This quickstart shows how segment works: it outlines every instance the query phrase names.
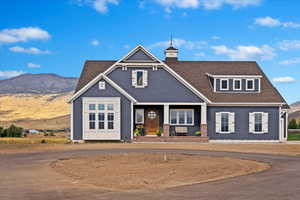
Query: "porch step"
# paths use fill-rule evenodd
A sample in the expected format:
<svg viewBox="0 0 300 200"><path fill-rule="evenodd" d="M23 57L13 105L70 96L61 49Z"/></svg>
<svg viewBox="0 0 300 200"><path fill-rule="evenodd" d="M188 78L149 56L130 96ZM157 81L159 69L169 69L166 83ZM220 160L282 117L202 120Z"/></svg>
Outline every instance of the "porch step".
<svg viewBox="0 0 300 200"><path fill-rule="evenodd" d="M209 139L208 137L190 136L174 136L166 137L162 136L160 137L142 136L138 136L134 138L134 142L200 142L205 143L209 141Z"/></svg>

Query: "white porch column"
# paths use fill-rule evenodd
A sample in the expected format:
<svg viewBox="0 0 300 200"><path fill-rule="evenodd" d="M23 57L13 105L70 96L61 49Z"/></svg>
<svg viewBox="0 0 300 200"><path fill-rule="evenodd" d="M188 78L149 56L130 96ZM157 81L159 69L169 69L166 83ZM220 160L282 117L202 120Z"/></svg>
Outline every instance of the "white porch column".
<svg viewBox="0 0 300 200"><path fill-rule="evenodd" d="M205 103L206 104L202 104L201 107L201 123L200 127L201 135L202 137L206 137L208 136L207 125L207 104Z"/></svg>
<svg viewBox="0 0 300 200"><path fill-rule="evenodd" d="M169 117L169 106L170 105L166 104L164 106L164 119L163 132L163 136L168 137L169 135L170 130Z"/></svg>

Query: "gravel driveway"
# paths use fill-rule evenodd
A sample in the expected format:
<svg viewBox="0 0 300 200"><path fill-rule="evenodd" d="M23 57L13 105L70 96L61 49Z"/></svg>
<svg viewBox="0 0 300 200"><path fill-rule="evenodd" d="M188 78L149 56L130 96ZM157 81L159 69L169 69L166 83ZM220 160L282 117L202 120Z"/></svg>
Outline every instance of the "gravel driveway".
<svg viewBox="0 0 300 200"><path fill-rule="evenodd" d="M273 155L242 153L218 152L194 150L177 150L139 149L97 149L95 150L77 150L57 152L51 152L20 154L0 155L0 199L5 200L9 199L16 200L52 200L71 199L69 200L102 199L130 200L165 199L179 200L186 199L218 199L222 200L227 199L233 200L237 199L248 200L246 199L265 200L278 199L282 200L289 199L295 200L300 198L300 157L294 156ZM104 191L92 185L82 184L57 173L49 167L50 163L58 159L63 159L76 155L93 155L101 153L118 153L121 152L159 152L182 153L215 156L226 156L259 161L271 163L272 167L271 169L260 173L201 184L197 184L162 190L142 192L110 192Z"/></svg>

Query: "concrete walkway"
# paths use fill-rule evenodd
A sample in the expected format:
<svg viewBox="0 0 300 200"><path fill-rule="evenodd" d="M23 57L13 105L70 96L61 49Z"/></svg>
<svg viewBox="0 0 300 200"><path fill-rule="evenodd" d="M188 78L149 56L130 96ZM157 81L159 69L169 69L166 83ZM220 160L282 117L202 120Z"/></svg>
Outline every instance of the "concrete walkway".
<svg viewBox="0 0 300 200"><path fill-rule="evenodd" d="M201 151L197 150L167 150L145 149L116 149L106 150L76 150L60 152L49 152L25 154L0 155L0 199L5 200L9 199L14 200L57 200L68 199L73 200L98 199L135 200L170 199L174 200L191 199L208 199L212 200L217 199L243 200L252 199L272 200L277 199L284 200L289 199L293 200L300 199L300 157L272 155L222 152ZM201 184L197 184L162 190L142 192L110 192L104 191L94 186L75 182L69 178L57 173L50 168L49 164L58 159L63 159L75 155L93 155L101 153L119 153L122 152L159 152L182 153L215 156L226 156L266 162L273 164L271 169L260 173Z"/></svg>

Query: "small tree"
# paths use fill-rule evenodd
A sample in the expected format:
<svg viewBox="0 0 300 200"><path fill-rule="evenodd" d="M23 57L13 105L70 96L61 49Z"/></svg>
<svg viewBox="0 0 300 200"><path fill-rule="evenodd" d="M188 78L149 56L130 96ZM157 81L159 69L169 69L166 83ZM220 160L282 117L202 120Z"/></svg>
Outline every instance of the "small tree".
<svg viewBox="0 0 300 200"><path fill-rule="evenodd" d="M292 119L289 123L288 128L291 129L297 129L298 127L298 125L296 119Z"/></svg>
<svg viewBox="0 0 300 200"><path fill-rule="evenodd" d="M0 137L4 137L2 136L3 134L4 128L2 127L0 127Z"/></svg>
<svg viewBox="0 0 300 200"><path fill-rule="evenodd" d="M22 135L22 131L24 130L20 127L18 127L12 124L7 130L6 128L7 133L7 137L21 137Z"/></svg>

